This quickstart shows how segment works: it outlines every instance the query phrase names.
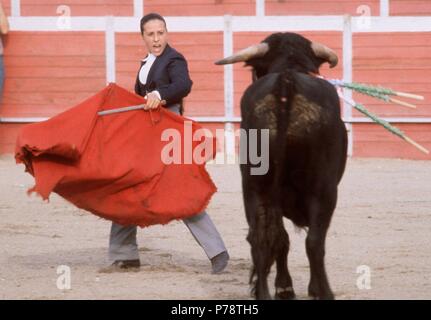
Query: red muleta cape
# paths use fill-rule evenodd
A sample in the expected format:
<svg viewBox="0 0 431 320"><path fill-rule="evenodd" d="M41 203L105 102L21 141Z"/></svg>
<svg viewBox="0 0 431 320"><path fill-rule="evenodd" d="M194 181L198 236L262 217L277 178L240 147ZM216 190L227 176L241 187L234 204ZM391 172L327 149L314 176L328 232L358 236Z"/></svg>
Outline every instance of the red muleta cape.
<svg viewBox="0 0 431 320"><path fill-rule="evenodd" d="M180 133L181 159L185 158L185 120L189 125L192 133L201 128L198 124L164 109L153 111L136 110L101 116L96 113L100 111L141 104L145 103L145 99L111 83L97 94L74 107L45 121L24 126L18 135L15 156L17 163L24 163L27 171L35 177L35 185L29 192L35 191L46 200L53 191L78 207L89 211L96 215L123 225L138 225L142 227L157 224L165 224L174 219L180 219L196 215L205 209L216 188L205 169L205 163L193 161L189 164L165 164L161 158L162 150L171 141L162 141L162 132L166 129L174 129ZM198 141L189 141L189 148L202 150L203 142L215 147L215 138L202 139ZM215 151L210 153L207 148L203 153L207 159L214 157Z"/></svg>

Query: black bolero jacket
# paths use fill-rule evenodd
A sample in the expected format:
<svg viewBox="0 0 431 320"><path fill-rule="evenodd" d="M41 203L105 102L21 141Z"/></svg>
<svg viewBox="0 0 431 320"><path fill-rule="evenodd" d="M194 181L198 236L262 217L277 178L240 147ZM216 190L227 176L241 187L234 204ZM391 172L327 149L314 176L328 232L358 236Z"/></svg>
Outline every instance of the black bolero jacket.
<svg viewBox="0 0 431 320"><path fill-rule="evenodd" d="M193 82L190 78L186 60L181 54L171 47L168 44L161 55L157 57L150 69L147 79L147 84L143 85L139 80L139 68L135 86L135 93L144 97L149 92L156 90L160 93L162 100L166 100L166 107L176 104L180 104L182 108L182 100L190 93ZM141 65L142 68L143 63Z"/></svg>

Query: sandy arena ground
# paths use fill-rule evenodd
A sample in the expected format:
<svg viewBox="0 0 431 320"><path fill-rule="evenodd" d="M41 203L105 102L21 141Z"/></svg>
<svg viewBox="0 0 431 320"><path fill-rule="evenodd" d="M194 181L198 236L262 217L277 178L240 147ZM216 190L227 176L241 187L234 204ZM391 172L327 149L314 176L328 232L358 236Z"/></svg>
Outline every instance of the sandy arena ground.
<svg viewBox="0 0 431 320"><path fill-rule="evenodd" d="M107 251L110 223L74 207L54 194L49 203L44 203L39 197L26 195L26 190L33 185L33 178L24 172L23 166L17 166L11 156L2 156L0 162L0 299L250 299L248 281L250 262L249 246L245 239L248 230L243 209L239 168L235 165L209 165L208 168L220 191L212 198L208 211L223 237L231 255L231 261L225 272L219 275L210 275L210 263L183 223L176 221L164 226L156 226L139 230L138 237L142 267L139 273L98 273L99 268L107 265ZM341 185L338 204L328 236L326 262L330 283L338 299L431 299L431 161L416 161L377 159L350 159ZM305 231L297 233L290 222L285 221L291 240L289 265L298 299L306 299L309 276L309 268L305 253ZM59 265L69 265L71 273L71 290L57 289L58 270ZM370 271L370 288L362 281L364 273L357 267L366 265ZM274 271L269 279L271 289L274 279Z"/></svg>

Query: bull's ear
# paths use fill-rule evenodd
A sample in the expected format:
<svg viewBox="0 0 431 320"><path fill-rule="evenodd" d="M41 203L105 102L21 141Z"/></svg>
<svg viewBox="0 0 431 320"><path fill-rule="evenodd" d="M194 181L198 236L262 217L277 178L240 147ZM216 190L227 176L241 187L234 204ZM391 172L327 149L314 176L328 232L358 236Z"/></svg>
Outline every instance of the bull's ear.
<svg viewBox="0 0 431 320"><path fill-rule="evenodd" d="M262 43L248 47L228 57L215 62L216 65L221 65L230 64L238 62L247 61L250 59L254 58L258 58L264 56L269 50L269 46L267 43L263 42Z"/></svg>
<svg viewBox="0 0 431 320"><path fill-rule="evenodd" d="M322 44L315 42L311 42L311 47L315 55L319 58L320 58L329 63L331 68L335 67L338 63L338 57L336 53L331 49L327 47Z"/></svg>

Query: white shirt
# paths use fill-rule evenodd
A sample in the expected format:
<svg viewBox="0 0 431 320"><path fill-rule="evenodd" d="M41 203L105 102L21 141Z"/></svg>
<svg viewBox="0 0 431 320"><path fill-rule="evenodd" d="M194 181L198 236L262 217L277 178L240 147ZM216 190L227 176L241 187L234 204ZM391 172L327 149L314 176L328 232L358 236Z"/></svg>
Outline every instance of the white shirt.
<svg viewBox="0 0 431 320"><path fill-rule="evenodd" d="M144 85L146 84L149 72L156 58L157 57L150 53L149 53L146 58L145 58L141 61L145 62L141 68L139 74L139 81ZM156 93L159 99L160 101L161 99L161 97L159 92L158 91L154 91L152 92Z"/></svg>
<svg viewBox="0 0 431 320"><path fill-rule="evenodd" d="M149 72L156 58L157 57L150 53L149 53L146 58L145 58L141 61L145 62L141 68L139 74L139 81L144 85L146 84Z"/></svg>

